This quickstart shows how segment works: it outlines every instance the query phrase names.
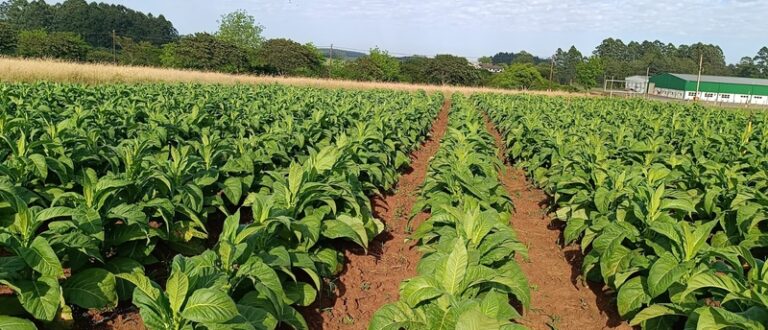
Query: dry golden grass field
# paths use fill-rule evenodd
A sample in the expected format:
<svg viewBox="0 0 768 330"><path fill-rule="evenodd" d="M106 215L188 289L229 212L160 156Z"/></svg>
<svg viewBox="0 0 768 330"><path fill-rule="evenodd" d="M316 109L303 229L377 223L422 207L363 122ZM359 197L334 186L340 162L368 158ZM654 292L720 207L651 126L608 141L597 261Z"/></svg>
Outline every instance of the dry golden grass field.
<svg viewBox="0 0 768 330"><path fill-rule="evenodd" d="M92 84L105 83L185 82L196 83L243 84L282 84L328 88L377 89L389 89L413 91L422 90L429 92L439 91L448 93L459 92L468 94L485 92L504 93L528 93L554 95L585 95L560 92L522 91L475 87L467 87L375 82L364 82L345 80L293 77L241 75L150 67L121 66L106 64L88 64L42 59L25 59L0 57L0 82L19 82L48 81Z"/></svg>

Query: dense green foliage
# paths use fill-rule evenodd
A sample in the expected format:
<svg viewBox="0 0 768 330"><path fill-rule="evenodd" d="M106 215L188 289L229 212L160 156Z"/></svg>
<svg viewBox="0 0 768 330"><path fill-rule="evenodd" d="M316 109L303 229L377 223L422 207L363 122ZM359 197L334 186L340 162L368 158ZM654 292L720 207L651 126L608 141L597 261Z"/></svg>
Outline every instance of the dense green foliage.
<svg viewBox="0 0 768 330"><path fill-rule="evenodd" d="M531 64L514 64L505 68L504 72L493 75L489 83L490 86L499 88L516 89L541 89L547 86L547 81L542 76L540 72Z"/></svg>
<svg viewBox="0 0 768 330"><path fill-rule="evenodd" d="M665 72L686 73L693 74L697 73L700 56L703 56L703 72L710 75L737 75L747 77L768 77L768 70L763 70L765 75L739 75L745 71L741 63L730 66L726 65L725 58L723 51L719 46L701 43L676 45L659 41L646 41L640 42L632 41L626 44L620 39L608 38L595 48L593 54L601 58L605 67L604 74L609 77L614 77L618 79L633 75L645 75L647 69L652 73Z"/></svg>
<svg viewBox="0 0 768 330"><path fill-rule="evenodd" d="M220 39L210 34L204 33L197 33L197 34L180 38L178 42L167 44L164 46L161 60L164 66L179 68L184 68L208 71L216 71L234 73L245 72L250 71L250 62L247 51L236 44L231 43Z"/></svg>
<svg viewBox="0 0 768 330"><path fill-rule="evenodd" d="M0 323L34 327L21 319L31 319L45 329L71 318L71 307L110 310L120 301L132 301L140 310L143 321L150 329L186 329L196 326L220 329L273 329L279 325L306 330L306 323L292 306L307 306L315 300L325 278L339 273L343 257L336 247L342 239L366 248L369 241L383 230L383 224L373 216L368 196L390 188L409 161L407 154L421 142L441 104L442 96L388 91L336 91L274 86L133 85L79 86L41 83L0 86L0 282L15 294L0 296L0 316Z"/></svg>
<svg viewBox="0 0 768 330"><path fill-rule="evenodd" d="M349 62L346 66L347 78L358 80L375 81L397 81L400 77L400 61L387 53L378 49L372 49L369 54L361 57Z"/></svg>
<svg viewBox="0 0 768 330"><path fill-rule="evenodd" d="M456 94L453 99L449 128L441 142L440 149L430 163L428 175L421 189L420 200L414 207L414 214L429 210L430 218L421 224L412 235L423 254L418 266L419 275L401 283L399 301L381 307L373 317L369 329L515 329L525 328L510 321L520 316L509 300L516 299L527 309L530 303L530 294L527 280L514 259L517 254L527 255L526 247L518 241L514 232L509 226L510 212L513 206L498 177L498 172L503 165L499 160L492 138L485 128L483 117L462 95Z"/></svg>
<svg viewBox="0 0 768 330"><path fill-rule="evenodd" d="M19 34L16 43L16 51L18 55L26 57L38 57L57 58L80 61L85 60L88 54L90 47L79 35L67 32L53 32L49 33L43 30L32 30L28 31L23 31Z"/></svg>
<svg viewBox="0 0 768 330"><path fill-rule="evenodd" d="M263 44L258 52L259 64L263 66L266 71L274 74L285 75L302 75L313 76L319 74L322 64L322 58L318 51L311 45L303 45L288 39L270 39Z"/></svg>
<svg viewBox="0 0 768 330"><path fill-rule="evenodd" d="M536 184L552 196L558 219L567 223L564 232L565 243L579 242L585 255L581 270L588 280L602 282L617 292L618 312L632 324L648 329L764 329L768 321L768 267L765 263L768 240L768 185L765 169L768 164L768 133L765 115L710 109L686 105L629 100L482 95L474 97L476 104L488 113L506 137L510 159L525 168Z"/></svg>
<svg viewBox="0 0 768 330"><path fill-rule="evenodd" d="M146 41L156 45L160 45L173 41L178 37L178 33L170 21L166 20L162 15L156 17L150 14L145 14L120 5L93 2L89 3L84 0L67 0L54 4L49 4L42 0L6 0L0 6L0 20L4 20L19 30L42 30L50 32L70 32L81 36L90 44L95 47L112 48L112 33L138 41Z"/></svg>
<svg viewBox="0 0 768 330"><path fill-rule="evenodd" d="M219 22L219 29L216 33L217 37L227 42L238 45L246 49L257 50L265 40L262 34L264 27L256 23L255 18L243 10L239 10L222 16Z"/></svg>

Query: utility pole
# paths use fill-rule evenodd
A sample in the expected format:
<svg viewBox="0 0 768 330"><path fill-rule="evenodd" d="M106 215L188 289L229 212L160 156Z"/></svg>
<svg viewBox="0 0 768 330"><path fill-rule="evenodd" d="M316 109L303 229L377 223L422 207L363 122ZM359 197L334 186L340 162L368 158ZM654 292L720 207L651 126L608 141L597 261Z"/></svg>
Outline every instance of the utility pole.
<svg viewBox="0 0 768 330"><path fill-rule="evenodd" d="M549 86L548 91L552 91L553 77L554 63L555 59L555 55L553 55L551 59L550 71L549 80Z"/></svg>
<svg viewBox="0 0 768 330"><path fill-rule="evenodd" d="M332 78L333 62L333 44L330 45L330 50L329 65L328 78L330 79Z"/></svg>
<svg viewBox="0 0 768 330"><path fill-rule="evenodd" d="M703 54L704 53L700 54L699 68L697 77L696 92L694 98L694 103L698 101L699 97L700 86L701 78L703 63Z"/></svg>
<svg viewBox="0 0 768 330"><path fill-rule="evenodd" d="M646 81L644 95L645 93L645 97L647 100L649 93L649 85L650 87L649 75L650 67L647 67L646 74Z"/></svg>
<svg viewBox="0 0 768 330"><path fill-rule="evenodd" d="M612 97L613 95L613 91L614 87L613 89L614 79L616 77L612 76L610 82L610 92L609 96Z"/></svg>
<svg viewBox="0 0 768 330"><path fill-rule="evenodd" d="M114 64L117 64L116 49L116 33L114 29L112 31L112 40L113 56L113 60Z"/></svg>

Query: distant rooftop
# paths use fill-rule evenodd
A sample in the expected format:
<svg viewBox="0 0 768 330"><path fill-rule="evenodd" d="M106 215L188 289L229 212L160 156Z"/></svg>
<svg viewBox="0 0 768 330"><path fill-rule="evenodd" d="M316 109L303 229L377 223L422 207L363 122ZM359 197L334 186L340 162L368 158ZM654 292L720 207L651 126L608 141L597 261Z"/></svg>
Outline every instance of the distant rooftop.
<svg viewBox="0 0 768 330"><path fill-rule="evenodd" d="M741 77L731 77L719 76L701 75L701 82L725 83L732 84L753 85L757 85L768 86L768 79L743 78ZM671 75L687 81L697 81L697 75L692 74L688 74L668 73Z"/></svg>

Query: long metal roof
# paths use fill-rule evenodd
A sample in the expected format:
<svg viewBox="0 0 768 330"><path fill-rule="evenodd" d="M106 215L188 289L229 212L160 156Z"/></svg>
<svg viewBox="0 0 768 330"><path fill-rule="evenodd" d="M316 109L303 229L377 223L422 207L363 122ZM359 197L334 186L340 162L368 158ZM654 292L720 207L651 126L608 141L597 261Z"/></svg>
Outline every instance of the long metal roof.
<svg viewBox="0 0 768 330"><path fill-rule="evenodd" d="M701 75L701 81L704 82L723 83L730 84L755 85L768 86L768 79L743 78L741 77L729 77L719 76ZM688 81L697 81L697 75L690 74L686 74L670 73L670 75L675 76L681 79Z"/></svg>

